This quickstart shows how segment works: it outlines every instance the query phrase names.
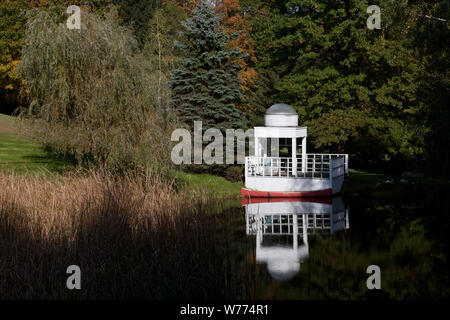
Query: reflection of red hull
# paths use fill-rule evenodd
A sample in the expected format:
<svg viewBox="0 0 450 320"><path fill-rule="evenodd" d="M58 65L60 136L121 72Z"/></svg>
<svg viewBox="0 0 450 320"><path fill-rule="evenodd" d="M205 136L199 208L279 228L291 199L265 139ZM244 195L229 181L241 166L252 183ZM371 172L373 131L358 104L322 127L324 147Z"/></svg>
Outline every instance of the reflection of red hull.
<svg viewBox="0 0 450 320"><path fill-rule="evenodd" d="M296 192L269 192L252 190L244 188L241 188L241 194L245 197L268 198L296 198L311 197L315 197L332 196L332 190L331 188L323 190L312 191Z"/></svg>
<svg viewBox="0 0 450 320"><path fill-rule="evenodd" d="M260 198L254 198L246 197L241 201L241 205L253 204L262 203L267 203L272 202L270 203L279 202L308 202L326 204L331 205L332 203L332 198L330 197L317 197L289 198L266 198L268 197L263 198L259 197Z"/></svg>

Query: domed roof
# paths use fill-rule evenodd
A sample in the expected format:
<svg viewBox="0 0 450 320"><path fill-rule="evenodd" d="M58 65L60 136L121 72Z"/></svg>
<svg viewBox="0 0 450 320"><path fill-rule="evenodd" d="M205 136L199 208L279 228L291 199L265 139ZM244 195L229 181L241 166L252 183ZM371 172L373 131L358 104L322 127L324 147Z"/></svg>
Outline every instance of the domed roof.
<svg viewBox="0 0 450 320"><path fill-rule="evenodd" d="M290 105L284 104L274 104L266 111L266 115L297 115L297 113Z"/></svg>

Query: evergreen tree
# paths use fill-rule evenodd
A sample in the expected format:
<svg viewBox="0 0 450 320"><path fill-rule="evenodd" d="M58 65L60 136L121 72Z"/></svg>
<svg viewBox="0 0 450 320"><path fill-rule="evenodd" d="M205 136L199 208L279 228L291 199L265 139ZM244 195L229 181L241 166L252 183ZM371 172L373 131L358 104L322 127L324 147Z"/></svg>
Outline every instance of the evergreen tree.
<svg viewBox="0 0 450 320"><path fill-rule="evenodd" d="M173 94L174 107L183 121L192 126L194 120L203 120L203 128L215 127L221 129L236 127L242 127L243 121L241 112L236 108L236 104L240 101L243 91L240 85L239 73L240 67L235 61L242 54L237 48L229 48L225 45L238 34L229 35L219 27L220 17L215 13L214 9L208 1L204 0L200 2L192 17L182 23L185 30L181 32L182 42L177 42L177 46L181 51L182 58L180 67L173 71L170 84Z"/></svg>

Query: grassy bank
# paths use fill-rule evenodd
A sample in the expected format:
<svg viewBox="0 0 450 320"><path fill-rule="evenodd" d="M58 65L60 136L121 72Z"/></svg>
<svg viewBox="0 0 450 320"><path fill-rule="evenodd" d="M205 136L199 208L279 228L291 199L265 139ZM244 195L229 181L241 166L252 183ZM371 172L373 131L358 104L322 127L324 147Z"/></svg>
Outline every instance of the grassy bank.
<svg viewBox="0 0 450 320"><path fill-rule="evenodd" d="M68 162L57 158L47 152L43 151L41 147L18 132L14 123L14 118L6 115L0 114L0 171L7 172L14 172L22 174L30 174L34 175L39 174L61 174L75 169L74 165ZM234 183L229 181L222 177L206 174L197 174L175 171L175 177L180 184L182 189L186 189L194 195L202 195L226 197L234 196L238 196L243 183Z"/></svg>
<svg viewBox="0 0 450 320"><path fill-rule="evenodd" d="M243 186L243 182L231 182L222 177L206 174L195 174L178 171L176 174L176 178L183 183L184 187L188 191L194 194L205 194L208 196L217 196L221 197L226 196L240 196L240 190Z"/></svg>
<svg viewBox="0 0 450 320"><path fill-rule="evenodd" d="M14 124L14 118L6 115L0 114L0 170L5 171L14 171L18 173L43 173L47 174L52 173L62 173L73 166L69 163L61 160L42 150L40 146L20 134Z"/></svg>
<svg viewBox="0 0 450 320"><path fill-rule="evenodd" d="M381 173L357 170L350 170L350 173L345 182L342 191L343 198L353 198L353 201L358 200L362 202L367 201L379 201L387 203L410 206L419 206L425 203L429 205L438 204L448 208L450 207L450 201L447 196L450 191L450 181L436 179L424 177L403 177L400 175L390 175Z"/></svg>

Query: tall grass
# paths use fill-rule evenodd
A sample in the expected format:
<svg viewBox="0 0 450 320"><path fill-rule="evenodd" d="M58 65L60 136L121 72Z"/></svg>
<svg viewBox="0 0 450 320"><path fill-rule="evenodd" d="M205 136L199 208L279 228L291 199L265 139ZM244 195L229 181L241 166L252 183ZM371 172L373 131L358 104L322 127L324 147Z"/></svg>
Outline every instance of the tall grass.
<svg viewBox="0 0 450 320"><path fill-rule="evenodd" d="M153 175L124 174L119 177L100 172L91 172L87 175L72 173L64 176L50 177L27 177L11 174L0 173L0 299L123 299L143 298L154 299L173 299L240 298L242 293L236 269L239 264L232 261L229 246L223 235L223 226L213 211L217 211L217 204L183 192L176 193L172 184ZM81 290L70 290L66 288L67 267L73 264L81 266Z"/></svg>

